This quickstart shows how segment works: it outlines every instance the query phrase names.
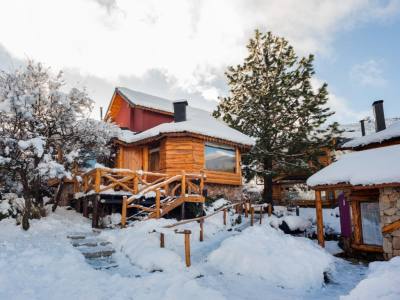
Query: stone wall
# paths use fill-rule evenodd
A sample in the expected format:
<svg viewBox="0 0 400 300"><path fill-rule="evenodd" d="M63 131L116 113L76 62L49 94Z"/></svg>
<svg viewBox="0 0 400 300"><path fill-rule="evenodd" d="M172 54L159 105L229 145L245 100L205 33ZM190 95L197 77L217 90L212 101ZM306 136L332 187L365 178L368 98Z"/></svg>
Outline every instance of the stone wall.
<svg viewBox="0 0 400 300"><path fill-rule="evenodd" d="M217 184L205 184L205 188L207 189L207 197L211 199L215 200L222 197L230 201L240 201L242 198L242 186L223 185Z"/></svg>
<svg viewBox="0 0 400 300"><path fill-rule="evenodd" d="M380 205L380 218L382 227L400 219L400 188L385 188L380 190L379 207ZM400 229L398 229L389 234L384 234L383 239L383 245L384 255L385 259L389 259L395 256L400 256Z"/></svg>

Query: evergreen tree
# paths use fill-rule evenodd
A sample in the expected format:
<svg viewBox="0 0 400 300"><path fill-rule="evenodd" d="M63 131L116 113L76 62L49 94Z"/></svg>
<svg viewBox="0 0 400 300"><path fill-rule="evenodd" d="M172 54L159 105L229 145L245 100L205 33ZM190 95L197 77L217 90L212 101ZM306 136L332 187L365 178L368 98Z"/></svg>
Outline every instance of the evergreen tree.
<svg viewBox="0 0 400 300"><path fill-rule="evenodd" d="M275 36L270 32L264 34L257 30L247 46L248 54L243 64L228 68L226 74L230 88L230 97L222 98L214 114L215 117L220 117L231 126L256 139L256 143L252 150L244 157L244 165L243 170L247 179L251 179L256 175L263 178L264 184L263 198L267 203L272 203L272 184L274 176L286 174L310 173L321 166L318 161L318 157L323 154L322 149L330 149L333 145L333 138L340 133L335 122L327 127L326 121L334 113L327 107L328 95L326 82L316 90L312 86L311 80L314 74L313 61L313 55L301 58L297 57L293 48L285 38Z"/></svg>

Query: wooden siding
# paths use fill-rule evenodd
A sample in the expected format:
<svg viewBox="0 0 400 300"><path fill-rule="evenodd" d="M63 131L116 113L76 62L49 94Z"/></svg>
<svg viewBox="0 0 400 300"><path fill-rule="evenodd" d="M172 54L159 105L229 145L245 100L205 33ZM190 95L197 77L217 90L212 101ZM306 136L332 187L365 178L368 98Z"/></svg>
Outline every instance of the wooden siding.
<svg viewBox="0 0 400 300"><path fill-rule="evenodd" d="M160 141L160 168L158 171L169 175L180 174L181 171L198 173L204 169L206 176L205 183L211 183L233 185L241 185L242 181L240 163L241 155L240 150L236 148L236 173L213 171L205 170L205 152L204 154L205 141L201 139L192 137L166 137ZM134 146L128 147L120 144L120 149L117 161L117 167L121 168L138 169L148 170L148 145L142 146Z"/></svg>
<svg viewBox="0 0 400 300"><path fill-rule="evenodd" d="M118 168L135 170L139 170L143 169L143 161L142 157L143 155L143 151L141 147L130 147L120 146L118 153L117 162L117 166Z"/></svg>

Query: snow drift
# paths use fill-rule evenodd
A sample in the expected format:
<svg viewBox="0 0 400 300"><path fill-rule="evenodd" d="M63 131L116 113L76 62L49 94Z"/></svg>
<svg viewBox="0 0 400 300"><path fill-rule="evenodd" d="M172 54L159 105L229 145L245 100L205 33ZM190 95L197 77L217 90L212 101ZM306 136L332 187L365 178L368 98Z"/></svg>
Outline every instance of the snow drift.
<svg viewBox="0 0 400 300"><path fill-rule="evenodd" d="M245 230L240 235L229 238L224 241L219 248L214 251L208 256L208 260L211 265L225 274L238 275L261 278L274 285L294 289L309 289L321 287L324 281L324 273L333 269L333 258L325 251L311 241L304 238L296 238L282 233L272 228L266 226L262 227L252 227Z"/></svg>
<svg viewBox="0 0 400 300"><path fill-rule="evenodd" d="M392 300L400 299L400 257L396 257L387 262L374 262L369 265L369 273L366 278L359 283L350 293L349 295L341 297L342 300L359 299L369 299Z"/></svg>

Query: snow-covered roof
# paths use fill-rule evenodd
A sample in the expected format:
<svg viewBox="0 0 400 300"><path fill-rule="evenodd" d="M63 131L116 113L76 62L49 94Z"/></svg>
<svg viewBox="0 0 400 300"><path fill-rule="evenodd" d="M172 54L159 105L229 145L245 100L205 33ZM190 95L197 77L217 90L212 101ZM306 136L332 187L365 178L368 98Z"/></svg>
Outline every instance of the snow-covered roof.
<svg viewBox="0 0 400 300"><path fill-rule="evenodd" d="M211 137L249 146L254 145L254 139L230 127L222 121L218 120L211 115L211 113L194 107L188 106L187 109L187 121L179 122L164 123L142 132L138 134L135 134L128 130L123 130L118 139L126 143L132 143L164 134L169 133L177 133L188 132ZM169 100L130 90L126 88L116 88L123 93L125 97L133 97L128 99L128 100L137 105L173 112L173 102Z"/></svg>
<svg viewBox="0 0 400 300"><path fill-rule="evenodd" d="M352 140L343 144L341 148L353 148L363 146L374 143L381 143L385 141L393 138L400 137L400 121L398 121L388 126L386 129L379 132L376 132L359 137Z"/></svg>
<svg viewBox="0 0 400 300"><path fill-rule="evenodd" d="M173 113L173 102L170 100L156 96L147 94L137 91L122 87L118 87L115 89L127 99L131 104L164 111Z"/></svg>
<svg viewBox="0 0 400 300"><path fill-rule="evenodd" d="M370 185L381 184L400 183L400 170L398 166L400 165L400 145L395 145L384 147L349 153L342 156L335 162L316 173L307 179L307 183L309 186L314 187L320 185L349 184L354 185Z"/></svg>

